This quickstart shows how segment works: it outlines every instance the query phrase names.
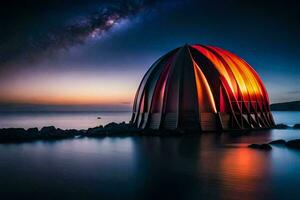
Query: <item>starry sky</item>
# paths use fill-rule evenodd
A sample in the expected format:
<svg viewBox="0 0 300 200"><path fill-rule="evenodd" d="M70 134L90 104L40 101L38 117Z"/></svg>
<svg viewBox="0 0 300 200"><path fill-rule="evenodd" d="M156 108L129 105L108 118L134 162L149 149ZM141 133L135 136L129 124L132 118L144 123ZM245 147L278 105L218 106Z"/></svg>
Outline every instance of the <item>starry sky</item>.
<svg viewBox="0 0 300 200"><path fill-rule="evenodd" d="M49 0L42 1L32 0L23 1L11 0L1 2L0 12L0 109L19 109L26 107L31 109L52 108L56 106L71 107L72 109L127 110L131 109L135 92L142 77L151 64L162 55L173 49L186 43L193 44L197 43L221 47L238 55L244 59L259 73L267 88L272 103L287 101L300 100L300 63L299 59L300 29L298 6L296 2L291 0L285 1L268 0L264 1L214 0L164 0L160 1L140 0Z"/></svg>

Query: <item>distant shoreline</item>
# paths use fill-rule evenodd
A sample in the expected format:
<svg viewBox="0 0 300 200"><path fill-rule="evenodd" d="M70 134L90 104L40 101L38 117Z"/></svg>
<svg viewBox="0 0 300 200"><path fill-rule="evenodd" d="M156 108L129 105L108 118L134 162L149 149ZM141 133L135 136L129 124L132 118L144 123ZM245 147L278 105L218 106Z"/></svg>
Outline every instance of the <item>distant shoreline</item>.
<svg viewBox="0 0 300 200"><path fill-rule="evenodd" d="M300 101L293 101L289 102L275 103L270 105L271 111L300 111Z"/></svg>

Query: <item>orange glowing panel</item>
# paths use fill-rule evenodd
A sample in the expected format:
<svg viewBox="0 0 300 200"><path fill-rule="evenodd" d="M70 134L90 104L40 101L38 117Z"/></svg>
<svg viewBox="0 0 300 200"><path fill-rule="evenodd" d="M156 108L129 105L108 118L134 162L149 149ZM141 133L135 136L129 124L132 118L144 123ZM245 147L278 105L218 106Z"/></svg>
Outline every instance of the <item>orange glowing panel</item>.
<svg viewBox="0 0 300 200"><path fill-rule="evenodd" d="M215 104L214 98L211 91L210 87L204 75L198 65L193 61L194 67L195 78L196 82L197 92L198 98L199 112L211 112L216 113L217 111Z"/></svg>
<svg viewBox="0 0 300 200"><path fill-rule="evenodd" d="M230 56L237 64L242 70L243 68L243 72L247 77L250 81L250 83L248 86L248 88L253 88L253 92L249 95L254 96L255 96L257 102L260 107L264 105L262 104L269 104L269 99L265 88L260 78L250 65L244 61L244 60L233 54L227 51L220 49L219 50L224 52L224 54L226 54Z"/></svg>
<svg viewBox="0 0 300 200"><path fill-rule="evenodd" d="M240 75L243 76L244 80L248 82L247 85L245 92L247 90L251 90L250 94L261 94L262 96L262 92L260 84L259 84L254 75L250 70L246 64L241 61L241 59L236 57L234 54L230 53L227 51L217 48L211 47L214 49L222 53L225 58L226 56L229 63L230 61L234 65L238 67L237 70L239 70Z"/></svg>
<svg viewBox="0 0 300 200"><path fill-rule="evenodd" d="M140 112L144 112L145 108L145 94L143 94L141 102L141 106L140 104L141 108L140 106Z"/></svg>
<svg viewBox="0 0 300 200"><path fill-rule="evenodd" d="M222 77L223 75L228 82L228 84L233 92L235 94L239 93L237 91L235 80L230 73L229 73L227 68L217 56L210 51L203 47L199 45L193 45L192 47L196 49L202 54L206 56L214 65L219 72Z"/></svg>

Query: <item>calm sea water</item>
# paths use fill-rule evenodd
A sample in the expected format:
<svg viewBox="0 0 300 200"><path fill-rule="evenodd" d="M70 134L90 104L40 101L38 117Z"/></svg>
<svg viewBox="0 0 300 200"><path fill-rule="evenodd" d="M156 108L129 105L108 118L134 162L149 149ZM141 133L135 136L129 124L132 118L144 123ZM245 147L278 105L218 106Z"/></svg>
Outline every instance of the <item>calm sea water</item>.
<svg viewBox="0 0 300 200"><path fill-rule="evenodd" d="M42 141L14 144L0 144L0 199L152 199L265 199L299 199L300 193L300 151L289 149L279 145L268 152L246 148L248 144L268 142L275 139L293 139L300 138L300 130L287 129L283 130L258 131L243 135L225 133L217 135L212 133L195 136L171 137L119 137L95 139L89 138L70 139L52 142ZM95 117L100 116L111 121L128 121L130 113L86 114L75 116L68 114L59 119L53 116L36 117L38 116L27 117L23 116L25 123L18 117L9 116L10 120L18 118L19 122L10 122L21 125L27 124L28 127L50 125L45 122L50 122L57 127L61 124L68 128L84 128L90 124L95 125L99 123ZM275 112L274 116L277 122L289 124L299 123L300 112ZM9 120L1 118L1 124ZM62 119L71 119L66 124ZM34 121L39 118L39 122ZM94 122L89 122L89 118Z"/></svg>
<svg viewBox="0 0 300 200"><path fill-rule="evenodd" d="M100 125L104 125L110 122L129 122L131 116L131 112L9 112L5 113L0 113L0 128L5 128L18 127L25 128L36 127L41 128L45 126L54 126L58 128L67 129L85 129L98 126Z"/></svg>
<svg viewBox="0 0 300 200"><path fill-rule="evenodd" d="M0 128L17 128L15 127L23 128L27 128L36 127L40 128L52 125L59 128L66 129L85 129L98 126L100 125L104 125L110 122L129 122L131 116L131 112L21 112L1 113L0 111ZM300 123L300 112L273 112L274 120L275 118L276 123L283 123L292 126L297 123ZM98 119L99 116L102 119Z"/></svg>

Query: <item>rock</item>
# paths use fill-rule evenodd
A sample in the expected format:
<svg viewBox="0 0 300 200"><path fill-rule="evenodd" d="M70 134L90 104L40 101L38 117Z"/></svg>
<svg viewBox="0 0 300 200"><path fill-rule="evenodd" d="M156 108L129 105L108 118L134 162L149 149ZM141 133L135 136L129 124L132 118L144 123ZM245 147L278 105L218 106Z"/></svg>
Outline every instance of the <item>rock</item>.
<svg viewBox="0 0 300 200"><path fill-rule="evenodd" d="M128 131L130 127L130 125L125 123L126 122L118 123L120 124L113 122L111 123L110 123L104 126L104 129L107 131L114 132L118 132L122 131L120 132Z"/></svg>
<svg viewBox="0 0 300 200"><path fill-rule="evenodd" d="M286 146L290 148L296 148L300 149L300 139L294 139L296 140L291 140L287 142L286 141Z"/></svg>
<svg viewBox="0 0 300 200"><path fill-rule="evenodd" d="M95 134L104 132L104 130L103 126L98 126L100 127L90 128L88 129L87 132L88 135L94 135Z"/></svg>
<svg viewBox="0 0 300 200"><path fill-rule="evenodd" d="M22 128L5 128L0 130L0 134L26 134L26 130Z"/></svg>
<svg viewBox="0 0 300 200"><path fill-rule="evenodd" d="M54 126L49 126L47 127L43 127L40 131L41 134L45 135L53 133L57 130L56 129Z"/></svg>
<svg viewBox="0 0 300 200"><path fill-rule="evenodd" d="M69 134L69 132L61 129L59 128L58 128L53 132L57 135L65 135Z"/></svg>
<svg viewBox="0 0 300 200"><path fill-rule="evenodd" d="M30 133L38 133L39 129L38 131L38 128L34 127L36 128L31 128L27 129L27 132Z"/></svg>
<svg viewBox="0 0 300 200"><path fill-rule="evenodd" d="M70 136L80 135L84 133L83 132L82 130L71 129L67 129L69 130L64 130L64 133Z"/></svg>
<svg viewBox="0 0 300 200"><path fill-rule="evenodd" d="M255 149L267 150L271 150L273 148L268 144L251 144L247 147Z"/></svg>
<svg viewBox="0 0 300 200"><path fill-rule="evenodd" d="M114 122L110 122L112 123L109 123L103 127L106 129L115 129L119 127L119 124Z"/></svg>
<svg viewBox="0 0 300 200"><path fill-rule="evenodd" d="M300 124L296 124L292 127L295 129L300 129Z"/></svg>
<svg viewBox="0 0 300 200"><path fill-rule="evenodd" d="M279 139L280 140L275 140L270 142L269 144L275 145L276 144L284 144L287 142L285 140Z"/></svg>
<svg viewBox="0 0 300 200"><path fill-rule="evenodd" d="M277 129L286 129L290 127L284 124L276 124L275 127Z"/></svg>
<svg viewBox="0 0 300 200"><path fill-rule="evenodd" d="M261 149L267 150L271 150L273 148L268 144L261 144Z"/></svg>
<svg viewBox="0 0 300 200"><path fill-rule="evenodd" d="M124 122L118 123L112 122L104 126L101 126L93 128L89 128L84 134L84 135L89 137L93 137L114 136L124 136L141 134L141 130L134 127L130 124Z"/></svg>
<svg viewBox="0 0 300 200"><path fill-rule="evenodd" d="M70 134L70 132L63 130L59 128L56 129L54 126L49 126L47 127L43 127L40 131L41 140L42 139L59 139L68 138L73 136L73 134Z"/></svg>
<svg viewBox="0 0 300 200"><path fill-rule="evenodd" d="M7 142L12 141L25 140L30 139L31 135L29 134L27 134L26 130L22 128L3 128L5 129L0 129L0 142Z"/></svg>
<svg viewBox="0 0 300 200"><path fill-rule="evenodd" d="M251 144L247 146L250 148L260 148L260 145L258 144Z"/></svg>
<svg viewBox="0 0 300 200"><path fill-rule="evenodd" d="M25 139L29 136L26 131L25 129L21 128L4 128L6 129L1 129L0 132L0 139L3 140L10 140Z"/></svg>

